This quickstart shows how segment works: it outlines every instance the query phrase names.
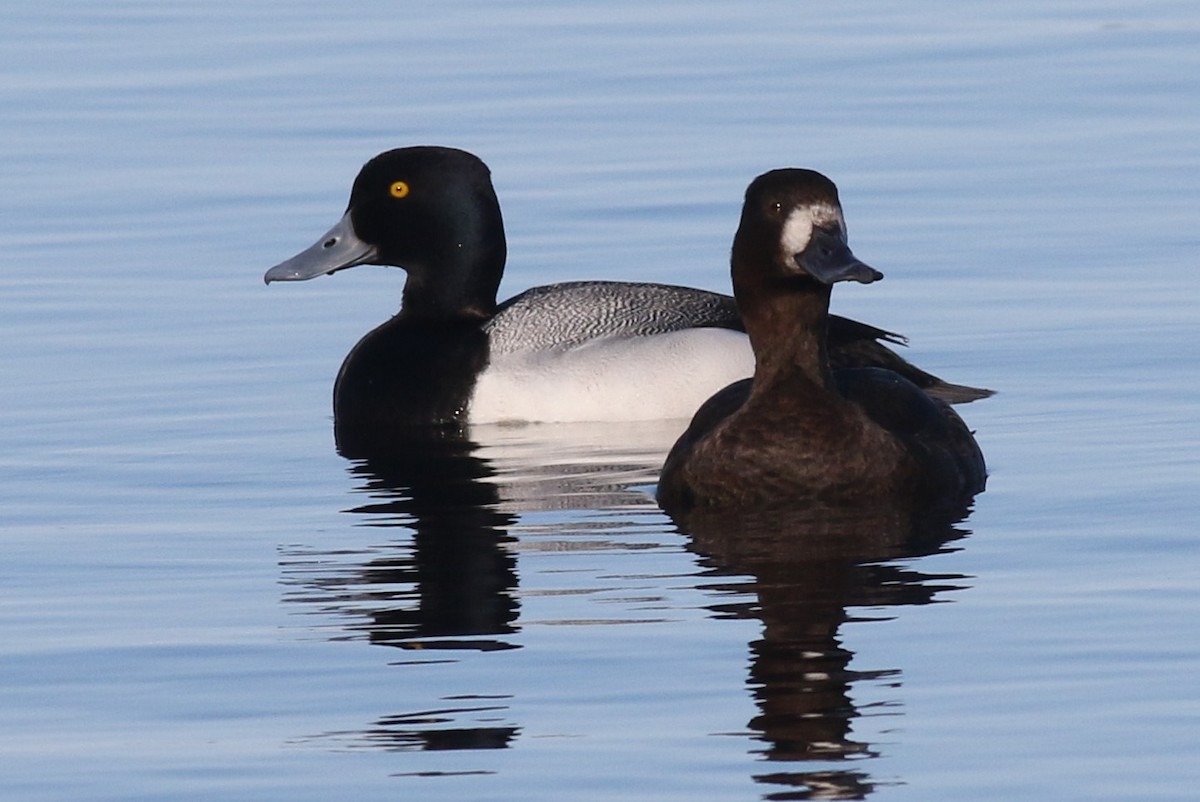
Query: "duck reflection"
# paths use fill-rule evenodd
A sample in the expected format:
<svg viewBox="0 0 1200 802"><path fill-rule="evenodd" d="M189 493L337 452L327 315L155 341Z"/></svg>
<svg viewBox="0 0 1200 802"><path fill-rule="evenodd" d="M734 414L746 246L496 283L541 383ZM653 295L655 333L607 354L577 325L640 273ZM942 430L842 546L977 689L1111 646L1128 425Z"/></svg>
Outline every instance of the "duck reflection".
<svg viewBox="0 0 1200 802"><path fill-rule="evenodd" d="M397 532L395 540L359 553L285 553L283 568L286 583L294 587L285 599L313 605L344 620L339 630L367 637L371 643L411 650L416 662L439 662L433 655L444 650L494 651L517 648L509 639L518 616L516 560L508 530L515 516L500 510L490 462L478 456L478 444L458 434L414 440L387 458L355 461L349 469L366 501L345 511L363 518L364 525ZM519 728L504 722L505 698L443 700L444 707L385 715L359 732L324 733L319 739L387 750L449 750L506 748L517 736Z"/></svg>
<svg viewBox="0 0 1200 802"><path fill-rule="evenodd" d="M679 522L682 530L691 536L691 547L717 575L749 575L756 602L713 607L719 614L762 621L762 637L750 644L751 658L748 683L760 712L749 723L763 745L759 753L767 761L819 761L824 764L874 756L872 745L853 739L853 722L863 713L850 696L853 683L898 676L897 670L857 671L850 668L853 654L842 645L838 630L844 622L858 620L850 609L931 603L939 592L955 588L961 576L927 574L887 562L939 552L967 533L953 525L965 516L965 507L914 513L903 510L817 507L798 510L726 514L698 512ZM767 794L767 799L863 799L874 789L867 774L858 770L830 770L825 767L811 772L790 771L757 775L758 782L793 787L797 790ZM747 586L730 584L729 589L744 592Z"/></svg>
<svg viewBox="0 0 1200 802"><path fill-rule="evenodd" d="M601 426L495 427L417 443L387 460L358 460L348 466L361 500L345 511L366 528L395 536L356 550L288 549L282 565L288 600L337 619L331 638L361 638L396 649L397 663L418 666L461 659L462 652L520 649L517 546L526 554L636 547L651 515L653 530L665 530L648 490L677 431L648 425L619 428ZM894 712L887 700L871 706L856 700L855 684L899 681L899 669L858 670L841 637L843 623L890 616L883 608L928 603L964 582L961 576L923 572L909 560L949 549L967 533L959 524L967 510L966 502L951 508L914 514L900 510L816 508L731 515L696 512L675 522L705 573L697 581L712 593L710 607L718 617L759 620L762 634L750 644L747 684L758 710L749 723L759 758L780 768L755 774L770 799L863 799L878 784L866 769L877 748L854 730L860 717ZM389 710L355 732L325 733L313 739L361 748L395 750L480 750L512 747L521 731L511 712L510 694L447 696L403 710ZM572 510L589 514L530 516L532 512Z"/></svg>
<svg viewBox="0 0 1200 802"><path fill-rule="evenodd" d="M397 606L374 606L366 626L371 642L389 645L492 650L516 647L502 638L481 637L513 633L519 607L513 593L517 583L515 555L506 547L512 541L507 532L515 517L497 509L498 495L489 464L475 455L479 446L463 437L414 444L404 456L361 462L350 468L372 500L347 511L369 517L373 527L399 526L412 531L410 548L403 554L374 558L360 566L360 592L376 601L400 601ZM395 586L415 587L415 594L395 593Z"/></svg>
<svg viewBox="0 0 1200 802"><path fill-rule="evenodd" d="M631 486L652 483L665 450L678 434L677 426L655 422L628 426L560 425L545 427L476 427L482 442L458 432L414 439L389 450L388 458L356 459L348 468L364 501L344 511L369 527L396 531L395 539L363 549L339 551L292 548L284 550L282 564L287 600L339 619L333 639L356 637L407 651L400 663L425 664L450 661L452 651L496 651L520 648L514 640L519 612L515 538L509 531L521 514L546 510L655 508L651 497ZM328 732L315 739L390 750L505 749L516 739L520 728L504 722L508 696L443 698L444 705L382 716L359 732Z"/></svg>
<svg viewBox="0 0 1200 802"><path fill-rule="evenodd" d="M286 582L304 589L290 594L288 600L312 603L347 620L343 627L350 632L365 633L372 643L412 648L495 650L516 647L501 636L512 633L519 608L512 592L517 583L515 557L507 547L511 540L506 531L515 518L497 508L498 496L489 464L476 455L477 444L458 436L413 441L408 449L385 460L358 461L349 469L359 482L359 492L370 499L345 512L363 516L366 526L398 529L396 542L372 548L368 553L305 555L293 552L285 557Z"/></svg>

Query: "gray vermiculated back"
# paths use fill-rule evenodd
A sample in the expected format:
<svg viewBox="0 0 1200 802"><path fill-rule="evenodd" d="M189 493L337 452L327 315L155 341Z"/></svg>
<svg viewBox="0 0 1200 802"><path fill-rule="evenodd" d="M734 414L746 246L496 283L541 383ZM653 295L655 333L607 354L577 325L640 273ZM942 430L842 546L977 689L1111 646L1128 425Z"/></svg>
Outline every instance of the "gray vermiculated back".
<svg viewBox="0 0 1200 802"><path fill-rule="evenodd" d="M508 300L485 326L489 336L492 356L529 349L569 348L597 338L611 336L643 336L698 327L714 327L742 330L739 313L732 297L702 290L669 285L597 281L580 281L536 287Z"/></svg>

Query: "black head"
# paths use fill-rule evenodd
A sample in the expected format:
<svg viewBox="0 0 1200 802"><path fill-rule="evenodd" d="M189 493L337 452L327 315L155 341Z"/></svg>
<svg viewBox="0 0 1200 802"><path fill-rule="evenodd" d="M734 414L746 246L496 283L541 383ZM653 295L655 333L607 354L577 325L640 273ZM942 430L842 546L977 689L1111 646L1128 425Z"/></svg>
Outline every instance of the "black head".
<svg viewBox="0 0 1200 802"><path fill-rule="evenodd" d="M770 171L756 178L747 189L739 228L734 241L734 281L751 279L746 273L759 273L755 278L773 283L781 281L826 284L849 280L868 284L883 277L881 273L857 259L848 247L845 222L836 187L827 177L815 171L790 168Z"/></svg>
<svg viewBox="0 0 1200 802"><path fill-rule="evenodd" d="M506 249L502 217L487 166L477 157L465 151L437 146L416 146L386 151L367 162L356 177L344 217L313 246L266 272L266 281L303 280L362 264L402 266L410 274L405 289L406 303L442 310L446 307L485 307L490 312L503 271Z"/></svg>
<svg viewBox="0 0 1200 802"><path fill-rule="evenodd" d="M421 146L391 150L377 156L364 165L354 182L347 210L357 236L377 249L372 263L395 265L412 269L441 261L468 242L477 242L487 234L503 243L503 231L499 206L487 167L479 158L465 151L443 147Z"/></svg>

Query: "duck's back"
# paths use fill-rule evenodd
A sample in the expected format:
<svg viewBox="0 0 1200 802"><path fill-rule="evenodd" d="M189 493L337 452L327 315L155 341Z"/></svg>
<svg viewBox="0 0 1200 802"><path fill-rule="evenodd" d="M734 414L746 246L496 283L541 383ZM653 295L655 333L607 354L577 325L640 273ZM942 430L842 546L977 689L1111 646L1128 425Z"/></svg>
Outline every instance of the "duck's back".
<svg viewBox="0 0 1200 802"><path fill-rule="evenodd" d="M862 409L870 419L900 441L919 467L914 491L931 498L974 494L983 490L986 482L986 464L980 448L963 420L947 403L931 397L907 379L892 371L876 368L855 368L835 371L835 381L842 396Z"/></svg>
<svg viewBox="0 0 1200 802"><path fill-rule="evenodd" d="M494 357L521 351L541 351L572 348L601 339L616 337L645 337L696 328L718 328L737 331L744 329L733 297L703 290L663 284L602 281L578 281L535 287L507 300L484 326L489 336L491 353Z"/></svg>
<svg viewBox="0 0 1200 802"><path fill-rule="evenodd" d="M670 285L594 281L557 284L530 289L505 303L484 327L489 339L489 368L481 374L472 401L470 419L473 423L518 420L559 421L623 421L687 417L714 389L752 373L753 359L733 298L715 293Z"/></svg>

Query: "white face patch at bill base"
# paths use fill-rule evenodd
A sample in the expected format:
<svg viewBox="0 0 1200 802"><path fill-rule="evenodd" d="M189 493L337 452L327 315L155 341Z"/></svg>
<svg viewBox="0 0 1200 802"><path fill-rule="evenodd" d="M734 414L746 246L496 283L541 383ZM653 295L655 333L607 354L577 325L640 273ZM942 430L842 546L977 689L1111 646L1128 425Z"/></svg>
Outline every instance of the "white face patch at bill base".
<svg viewBox="0 0 1200 802"><path fill-rule="evenodd" d="M807 248L811 241L814 227L826 228L837 226L845 241L845 227L843 214L839 207L825 203L818 203L797 207L792 210L783 224L781 235L781 246L785 263L788 263Z"/></svg>

